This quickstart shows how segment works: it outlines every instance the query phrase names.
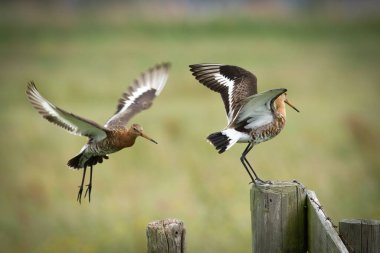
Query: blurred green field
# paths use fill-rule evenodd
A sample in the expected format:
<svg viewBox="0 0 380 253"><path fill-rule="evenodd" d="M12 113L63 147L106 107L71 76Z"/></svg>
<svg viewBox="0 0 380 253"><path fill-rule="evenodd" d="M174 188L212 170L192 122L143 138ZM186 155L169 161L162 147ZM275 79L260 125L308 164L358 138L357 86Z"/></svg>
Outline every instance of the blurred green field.
<svg viewBox="0 0 380 253"><path fill-rule="evenodd" d="M248 158L263 179L280 180L298 180L316 192L326 211L336 222L344 218L359 218L380 219L380 118L377 113L380 106L380 20L367 19L287 18L270 19L241 17L162 18L158 19L107 14L97 16L90 11L79 14L72 13L28 12L2 9L0 17L0 114L2 125L0 155L0 243L2 252L146 252L145 228L149 221L171 217L182 219L187 227L187 252L250 252L251 244L249 193L249 178L238 159L245 146L237 145L221 156L204 139L210 133L221 129L227 124L220 96L197 83L188 70L188 64L207 62L226 63L241 66L256 73L259 81L259 91L283 87L288 88L288 97L302 112L288 111L287 126L278 137L253 149ZM171 61L172 67L167 85L150 110L135 117L132 121L143 125L146 132L158 141L158 146L139 138L134 147L112 155L109 160L95 168L92 203L77 204L76 196L82 173L68 169L65 162L79 151L86 139L70 135L41 118L26 100L25 87L28 80L34 80L42 94L60 107L102 123L115 111L117 98L140 72L161 61Z"/></svg>

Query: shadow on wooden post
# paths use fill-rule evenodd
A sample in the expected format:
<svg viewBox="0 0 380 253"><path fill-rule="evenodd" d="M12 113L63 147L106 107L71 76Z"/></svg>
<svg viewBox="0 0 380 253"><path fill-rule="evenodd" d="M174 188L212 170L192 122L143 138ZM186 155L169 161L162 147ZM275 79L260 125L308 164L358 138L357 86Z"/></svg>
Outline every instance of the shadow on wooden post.
<svg viewBox="0 0 380 253"><path fill-rule="evenodd" d="M299 184L291 182L273 182L273 184L257 185L252 185L251 192L251 208L252 230L252 240L253 244L252 249L252 253L285 252L307 252L306 237L306 212L305 205L306 193L303 187Z"/></svg>
<svg viewBox="0 0 380 253"><path fill-rule="evenodd" d="M164 219L166 220L154 221L148 224L146 232L147 238L148 253L185 253L185 230L183 222L177 219Z"/></svg>

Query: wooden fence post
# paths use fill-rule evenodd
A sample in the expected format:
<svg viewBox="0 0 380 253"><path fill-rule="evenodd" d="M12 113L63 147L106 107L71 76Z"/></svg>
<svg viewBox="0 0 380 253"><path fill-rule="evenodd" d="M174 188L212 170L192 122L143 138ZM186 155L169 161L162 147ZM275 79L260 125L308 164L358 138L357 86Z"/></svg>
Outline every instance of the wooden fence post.
<svg viewBox="0 0 380 253"><path fill-rule="evenodd" d="M313 253L327 252L330 253L347 253L349 252L339 236L332 223L330 219L326 215L316 196L315 192L308 190L307 193L307 222L308 248L308 252Z"/></svg>
<svg viewBox="0 0 380 253"><path fill-rule="evenodd" d="M164 219L166 220L154 221L148 224L146 232L147 236L148 253L185 253L185 230L183 222L177 219Z"/></svg>
<svg viewBox="0 0 380 253"><path fill-rule="evenodd" d="M251 192L251 209L252 231L252 241L253 245L252 250L253 253L282 252L307 252L306 237L306 214L305 203L306 193L303 187L299 184L291 182L273 182L273 184L257 185L252 185Z"/></svg>
<svg viewBox="0 0 380 253"><path fill-rule="evenodd" d="M339 222L339 232L345 243L352 252L359 253L380 253L380 220L355 220L345 219Z"/></svg>

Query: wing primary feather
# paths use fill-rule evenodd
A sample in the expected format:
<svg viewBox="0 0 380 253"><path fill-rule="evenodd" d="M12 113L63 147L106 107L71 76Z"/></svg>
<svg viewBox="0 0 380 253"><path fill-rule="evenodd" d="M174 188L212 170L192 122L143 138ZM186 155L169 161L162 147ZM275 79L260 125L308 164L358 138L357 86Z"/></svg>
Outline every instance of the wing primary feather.
<svg viewBox="0 0 380 253"><path fill-rule="evenodd" d="M244 69L236 66L219 64L208 63L206 64L194 64L189 66L193 76L202 84L212 90L220 93L224 103L229 125L236 116L236 114L240 107L244 99L257 93L257 81L256 76Z"/></svg>
<svg viewBox="0 0 380 253"><path fill-rule="evenodd" d="M26 92L28 100L30 101L32 105L44 118L53 123L63 128L72 134L77 135L86 136L92 139L100 140L107 136L107 129L106 129L94 122L65 111L57 107L44 98L38 91L33 81L28 83Z"/></svg>
<svg viewBox="0 0 380 253"><path fill-rule="evenodd" d="M171 66L169 62L165 62L157 65L140 74L138 78L134 80L131 86L124 92L119 100L115 114L106 122L105 127L114 128L122 127L137 113L150 107L154 98L160 94L164 87L167 81L168 77L168 73Z"/></svg>

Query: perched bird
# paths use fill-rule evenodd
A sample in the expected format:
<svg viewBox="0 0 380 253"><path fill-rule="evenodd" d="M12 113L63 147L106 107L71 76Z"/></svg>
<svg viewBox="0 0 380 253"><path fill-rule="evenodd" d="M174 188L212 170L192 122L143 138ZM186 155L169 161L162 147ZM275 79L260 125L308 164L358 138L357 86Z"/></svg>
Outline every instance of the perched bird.
<svg viewBox="0 0 380 253"><path fill-rule="evenodd" d="M248 144L241 156L240 160L254 183L258 182L265 183L258 176L248 161L246 156L255 145L273 138L284 128L286 117L285 103L292 107L295 111L300 112L286 99L286 88L276 89L257 94L257 80L256 76L242 68L236 66L217 64L195 64L189 66L193 76L202 84L214 91L220 93L226 110L228 123L225 129L219 132L210 134L207 138L209 142L213 144L220 154L230 148L237 142ZM251 173L255 174L255 180Z"/></svg>
<svg viewBox="0 0 380 253"><path fill-rule="evenodd" d="M159 95L166 83L170 66L168 62L154 67L143 73L122 95L118 103L116 113L102 126L94 122L65 111L57 107L44 98L38 91L35 86L34 82L29 82L27 88L26 93L29 100L35 109L47 120L69 131L71 134L85 136L90 139L83 147L78 155L68 161L67 165L75 169L83 169L82 179L77 198L77 201L81 202L84 181L87 167L90 167L90 177L84 197L88 194L89 202L91 197L92 181L92 167L98 163L102 163L104 159L108 159L108 154L116 152L124 148L133 146L137 137L141 136L157 144L157 142L145 134L142 127L137 124L133 124L129 127L125 127L129 120L137 113L150 107L154 98Z"/></svg>

